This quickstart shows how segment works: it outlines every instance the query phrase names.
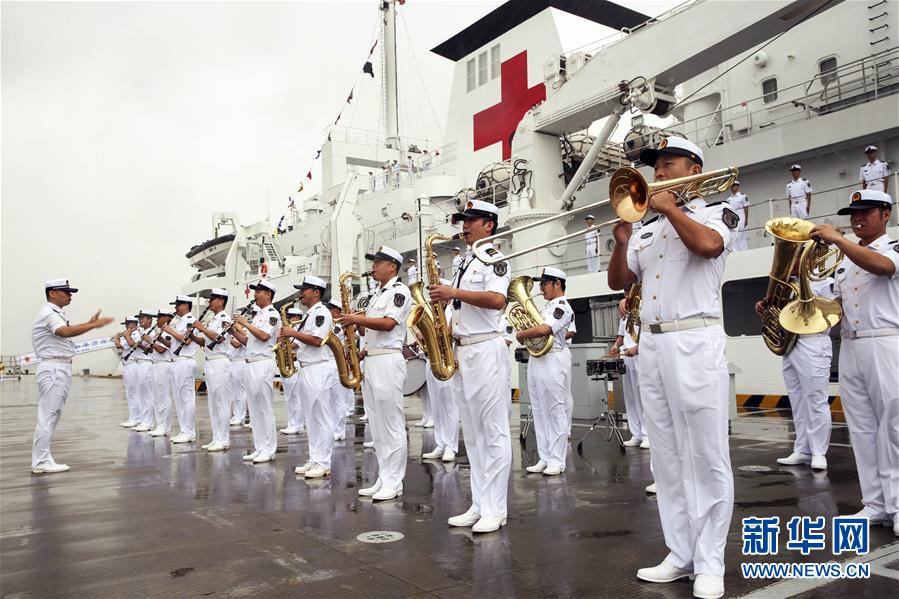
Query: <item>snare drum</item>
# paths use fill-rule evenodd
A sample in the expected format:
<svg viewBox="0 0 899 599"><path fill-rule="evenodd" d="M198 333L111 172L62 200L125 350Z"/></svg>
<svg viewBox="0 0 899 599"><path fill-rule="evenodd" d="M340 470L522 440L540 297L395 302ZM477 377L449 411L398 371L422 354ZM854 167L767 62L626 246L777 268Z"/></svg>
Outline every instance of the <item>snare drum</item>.
<svg viewBox="0 0 899 599"><path fill-rule="evenodd" d="M418 391L424 386L426 379L426 375L427 361L423 358L416 355L413 357L406 359L406 376L403 385L403 395L410 395Z"/></svg>

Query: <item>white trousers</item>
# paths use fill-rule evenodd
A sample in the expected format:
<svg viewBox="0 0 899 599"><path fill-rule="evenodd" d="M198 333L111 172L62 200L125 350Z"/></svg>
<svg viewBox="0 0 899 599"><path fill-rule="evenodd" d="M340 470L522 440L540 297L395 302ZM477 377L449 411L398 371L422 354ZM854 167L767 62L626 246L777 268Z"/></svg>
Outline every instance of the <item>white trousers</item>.
<svg viewBox="0 0 899 599"><path fill-rule="evenodd" d="M135 363L130 361L123 362L123 381L128 409L128 420L135 423L139 422L140 414L139 391L137 381L137 375L135 367Z"/></svg>
<svg viewBox="0 0 899 599"><path fill-rule="evenodd" d="M172 389L171 362L159 361L161 362L153 362L151 368L153 385L152 386L154 405L154 417L156 425L155 428L164 430L167 434L171 429L171 401Z"/></svg>
<svg viewBox="0 0 899 599"><path fill-rule="evenodd" d="M449 449L456 453L458 452L459 427L459 410L456 398L457 393L460 393L460 378L455 375L447 381L442 381L433 376L429 362L426 366L426 386L423 395L427 395L431 407L431 411L434 422L434 429L435 449L439 448L444 450Z"/></svg>
<svg viewBox="0 0 899 599"><path fill-rule="evenodd" d="M331 396L330 405L333 421L333 433L341 436L345 436L346 418L346 392L351 390L346 389L340 382L335 367L335 375L334 382L331 388Z"/></svg>
<svg viewBox="0 0 899 599"><path fill-rule="evenodd" d="M500 337L486 342L458 347L457 354L459 369L456 376L460 378L462 393L459 399L465 445L470 464L470 478L472 497L472 507L483 516L505 518L507 514L507 495L512 459L509 419L509 406L511 399L509 353L504 340Z"/></svg>
<svg viewBox="0 0 899 599"><path fill-rule="evenodd" d="M624 398L627 414L628 428L634 438L645 439L648 435L646 430L643 405L640 394L638 354L637 356L623 358L626 371L622 378Z"/></svg>
<svg viewBox="0 0 899 599"><path fill-rule="evenodd" d="M595 249L589 249L589 247L586 251L587 269L588 273L594 273L599 271L599 256Z"/></svg>
<svg viewBox="0 0 899 599"><path fill-rule="evenodd" d="M247 400L252 426L254 449L264 455L273 456L277 448L277 432L272 402L273 384L276 368L274 360L266 359L247 364Z"/></svg>
<svg viewBox="0 0 899 599"><path fill-rule="evenodd" d="M309 446L309 460L330 470L333 444L334 420L332 405L332 389L337 373L335 362L329 360L300 368L297 374L299 388L298 392L303 398L302 402Z"/></svg>
<svg viewBox="0 0 899 599"><path fill-rule="evenodd" d="M212 433L212 442L230 446L230 428L229 423L231 411L231 400L232 394L229 368L230 364L228 358L222 358L211 360L207 358L204 366L207 389L207 400L210 418L210 425Z"/></svg>
<svg viewBox="0 0 899 599"><path fill-rule="evenodd" d="M302 395L299 382L300 378L299 370L293 377L281 378L285 401L287 416L287 428L298 429L304 425L305 421L305 417L303 408Z"/></svg>
<svg viewBox="0 0 899 599"><path fill-rule="evenodd" d="M873 338L843 339L841 346L839 384L842 404L848 425L862 493L862 503L876 513L899 514L899 368L899 336Z"/></svg>
<svg viewBox="0 0 899 599"><path fill-rule="evenodd" d="M812 455L825 455L828 449L831 432L831 413L827 394L832 352L832 342L828 335L800 335L794 347L783 359L782 370L792 409L795 431L794 452Z"/></svg>
<svg viewBox="0 0 899 599"><path fill-rule="evenodd" d="M379 469L378 479L384 489L402 490L405 473L408 447L406 434L402 387L406 374L406 363L401 353L365 357L366 368L362 386Z"/></svg>
<svg viewBox="0 0 899 599"><path fill-rule="evenodd" d="M232 401L231 410L232 418L237 418L243 421L247 413L247 399L248 365L244 359L228 360L230 361L230 379L232 391Z"/></svg>
<svg viewBox="0 0 899 599"><path fill-rule="evenodd" d="M60 420L62 409L65 403L71 384L72 373L70 364L43 361L38 364L36 375L38 394L37 420L34 432L32 454L32 468L44 462L54 463L50 451L50 444L52 436Z"/></svg>
<svg viewBox="0 0 899 599"><path fill-rule="evenodd" d="M154 390L153 363L148 360L141 360L135 362L135 373L137 394L139 398L139 424L148 428L153 428L154 420L155 393Z"/></svg>
<svg viewBox="0 0 899 599"><path fill-rule="evenodd" d="M790 206L791 216L802 219L808 219L807 202L804 197L801 201L793 202L792 200Z"/></svg>
<svg viewBox="0 0 899 599"><path fill-rule="evenodd" d="M347 413L354 414L356 406L356 402L355 389L348 389L344 388L344 406Z"/></svg>
<svg viewBox="0 0 899 599"><path fill-rule="evenodd" d="M733 509L734 490L728 440L728 401L729 383L725 355L725 337L720 325L698 329L660 334L641 334L639 372L641 396L649 435L652 441L651 463L658 492L658 505L665 542L670 551L667 560L676 567L692 566L696 573L724 576L724 551Z"/></svg>
<svg viewBox="0 0 899 599"><path fill-rule="evenodd" d="M432 402L431 398L429 393L425 392L420 394L422 405L422 416L421 421L423 423L430 419L433 419Z"/></svg>
<svg viewBox="0 0 899 599"><path fill-rule="evenodd" d="M170 364L170 369L172 384L172 391L180 434L196 438L195 424L196 420L196 401L195 374L196 362L194 358L177 358Z"/></svg>
<svg viewBox="0 0 899 599"><path fill-rule="evenodd" d="M733 251L745 251L748 246L748 240L746 230L741 226L738 231L733 244Z"/></svg>
<svg viewBox="0 0 899 599"><path fill-rule="evenodd" d="M567 347L559 351L552 351L540 357L532 357L528 363L527 386L532 409L539 456L548 466L564 469L567 456L569 424L568 418L569 382L571 375L571 354Z"/></svg>

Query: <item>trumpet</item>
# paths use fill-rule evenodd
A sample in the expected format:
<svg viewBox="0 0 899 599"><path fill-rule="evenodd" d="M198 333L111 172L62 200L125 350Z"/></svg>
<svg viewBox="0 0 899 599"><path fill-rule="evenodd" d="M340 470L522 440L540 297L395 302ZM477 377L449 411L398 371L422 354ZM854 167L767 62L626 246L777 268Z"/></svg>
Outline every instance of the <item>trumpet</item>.
<svg viewBox="0 0 899 599"><path fill-rule="evenodd" d="M736 179L740 170L736 166L650 184L639 171L631 167L623 167L616 170L611 177L609 187L609 198L544 218L476 241L472 246L472 250L478 259L486 265L492 265L501 261L507 261L520 256L579 237L590 231L614 225L622 221L633 223L642 220L649 208L649 197L664 192L671 192L678 196L678 203L685 203L695 198L708 196L727 190ZM527 230L546 225L561 219L570 218L576 214L595 210L609 204L618 217L564 236L508 254L494 258L488 255L482 246Z"/></svg>

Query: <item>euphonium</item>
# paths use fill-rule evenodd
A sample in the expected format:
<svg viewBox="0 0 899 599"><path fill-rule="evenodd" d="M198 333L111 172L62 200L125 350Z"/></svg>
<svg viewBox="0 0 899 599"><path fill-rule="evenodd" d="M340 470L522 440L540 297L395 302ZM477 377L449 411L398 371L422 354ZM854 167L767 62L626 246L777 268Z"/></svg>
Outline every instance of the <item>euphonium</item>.
<svg viewBox="0 0 899 599"><path fill-rule="evenodd" d="M779 323L786 330L796 334L813 334L820 333L836 325L842 317L842 307L835 301L813 295L809 281L819 281L831 275L842 259L842 253L839 249L828 250L825 242L813 240L806 243L799 261L798 284L798 298L784 306L779 315ZM835 255L837 259L830 267L826 266L826 261Z"/></svg>
<svg viewBox="0 0 899 599"><path fill-rule="evenodd" d="M639 283L634 283L631 287L626 297L627 318L626 329L627 333L635 342L639 343L640 331L638 328L641 324L640 313L640 308L642 285Z"/></svg>
<svg viewBox="0 0 899 599"><path fill-rule="evenodd" d="M363 377L360 364L356 335L356 325L344 325L344 342L343 344L331 330L322 342L333 352L336 363L340 382L343 387L353 389L361 382ZM364 277L366 273L361 274L346 272L339 276L339 284L341 296L342 312L347 313L352 312L351 297L351 288L347 281L354 277Z"/></svg>
<svg viewBox="0 0 899 599"><path fill-rule="evenodd" d="M276 342L273 349L276 359L277 366L282 378L290 378L296 374L295 355L292 338L286 337ZM284 303L280 310L282 323L286 326L289 321L287 313L288 307L293 303Z"/></svg>
<svg viewBox="0 0 899 599"><path fill-rule="evenodd" d="M419 281L410 286L410 292L414 305L408 323L418 330L424 343L423 348L427 354L432 372L437 380L448 381L459 367L453 352L451 333L445 316L446 302L431 301L426 297L423 283ZM425 262L427 269L429 283L436 284L440 278L435 255L432 248L435 241L457 239L461 237L460 235L446 236L438 234L430 234L425 241Z"/></svg>
<svg viewBox="0 0 899 599"><path fill-rule="evenodd" d="M513 328L519 332L545 323L544 322L532 299L531 292L533 285L532 277L520 276L511 280L507 291L508 306L506 310L506 318ZM553 341L552 335L525 339L523 344L531 356L538 357L545 355L552 349Z"/></svg>

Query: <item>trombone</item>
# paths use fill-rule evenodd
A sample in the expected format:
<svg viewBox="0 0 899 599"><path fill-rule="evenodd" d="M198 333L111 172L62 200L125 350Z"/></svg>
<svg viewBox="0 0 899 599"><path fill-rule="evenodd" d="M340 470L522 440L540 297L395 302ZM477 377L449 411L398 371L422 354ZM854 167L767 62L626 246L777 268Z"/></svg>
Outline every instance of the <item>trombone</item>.
<svg viewBox="0 0 899 599"><path fill-rule="evenodd" d="M649 183L639 171L631 167L623 167L616 170L611 177L609 187L609 198L544 218L476 241L472 246L472 250L477 258L486 265L498 263L579 237L592 230L614 225L621 221L634 222L642 220L648 210L650 197L662 192L673 192L679 197L678 203L685 203L697 197L703 197L726 191L736 179L740 170L736 166L665 181ZM482 246L527 230L542 226L579 213L590 211L609 204L618 217L540 244L494 258L487 254Z"/></svg>

